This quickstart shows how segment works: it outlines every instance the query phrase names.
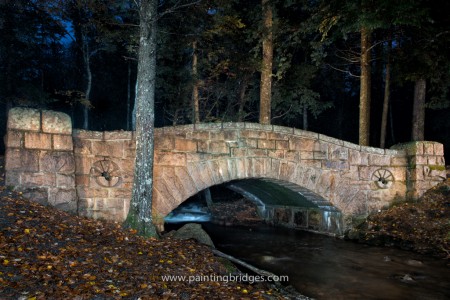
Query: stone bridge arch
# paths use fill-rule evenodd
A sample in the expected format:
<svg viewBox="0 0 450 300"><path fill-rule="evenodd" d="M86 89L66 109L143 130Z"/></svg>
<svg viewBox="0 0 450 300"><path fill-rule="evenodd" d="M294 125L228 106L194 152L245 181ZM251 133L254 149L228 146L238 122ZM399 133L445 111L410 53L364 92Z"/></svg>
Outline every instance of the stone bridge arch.
<svg viewBox="0 0 450 300"><path fill-rule="evenodd" d="M162 216L166 215L189 197L208 187L235 180L253 178L264 178L288 182L304 188L328 200L347 217L367 214L388 205L397 197L416 197L445 177L442 144L430 142L423 142L397 146L392 149L380 149L357 145L316 133L273 125L265 125L250 123L211 123L159 128L155 135L154 202L154 212ZM417 165L433 163L427 167Z"/></svg>

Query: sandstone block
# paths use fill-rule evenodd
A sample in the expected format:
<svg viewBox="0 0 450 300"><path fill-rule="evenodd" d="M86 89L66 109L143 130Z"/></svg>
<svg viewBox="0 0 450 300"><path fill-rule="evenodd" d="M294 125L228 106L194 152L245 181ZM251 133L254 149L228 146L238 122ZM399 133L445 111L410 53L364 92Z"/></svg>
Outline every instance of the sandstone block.
<svg viewBox="0 0 450 300"><path fill-rule="evenodd" d="M56 150L61 150L72 151L73 149L73 143L72 136L70 135L62 135L56 134L54 135L53 136L53 149Z"/></svg>
<svg viewBox="0 0 450 300"><path fill-rule="evenodd" d="M424 142L424 154L427 155L433 155L434 153L434 143L426 142Z"/></svg>
<svg viewBox="0 0 450 300"><path fill-rule="evenodd" d="M74 152L75 154L88 155L94 154L92 152L92 145L90 140L88 140L77 138L73 138L73 142Z"/></svg>
<svg viewBox="0 0 450 300"><path fill-rule="evenodd" d="M61 210L69 212L76 213L77 209L77 198L76 194L75 189L71 188L72 189L66 189L56 188L54 189L50 189L49 192L48 202L53 206Z"/></svg>
<svg viewBox="0 0 450 300"><path fill-rule="evenodd" d="M72 135L72 125L71 118L67 114L60 112L44 110L42 113L42 131L46 133L65 134Z"/></svg>
<svg viewBox="0 0 450 300"><path fill-rule="evenodd" d="M8 119L7 128L12 129L30 131L40 131L41 120L40 111L35 109L21 108L16 108L9 109L8 115Z"/></svg>
<svg viewBox="0 0 450 300"><path fill-rule="evenodd" d="M73 137L85 140L102 140L103 138L103 132L97 131L91 131L79 129L77 129L73 131Z"/></svg>
<svg viewBox="0 0 450 300"><path fill-rule="evenodd" d="M39 160L40 170L43 172L56 172L64 174L71 174L75 172L75 160L71 152L53 151L41 151Z"/></svg>
<svg viewBox="0 0 450 300"><path fill-rule="evenodd" d="M31 173L25 172L21 174L21 184L22 186L31 187L39 187L44 186L55 187L56 185L56 174L44 173Z"/></svg>
<svg viewBox="0 0 450 300"><path fill-rule="evenodd" d="M172 136L162 135L158 135L160 136L155 136L154 143L154 145L155 149L160 150L173 150L175 147L175 141L173 137Z"/></svg>
<svg viewBox="0 0 450 300"><path fill-rule="evenodd" d="M6 147L19 148L25 147L24 146L24 140L23 136L24 136L23 132L15 130L8 130L6 138Z"/></svg>
<svg viewBox="0 0 450 300"><path fill-rule="evenodd" d="M369 154L369 165L376 166L389 166L391 161L390 156L381 155L373 154Z"/></svg>
<svg viewBox="0 0 450 300"><path fill-rule="evenodd" d="M32 150L18 149L6 148L5 163L6 161L5 168L8 171L18 171L39 172L39 150Z"/></svg>
<svg viewBox="0 0 450 300"><path fill-rule="evenodd" d="M241 135L240 133L241 138L254 139L267 139L267 132L263 131L253 130L241 130Z"/></svg>
<svg viewBox="0 0 450 300"><path fill-rule="evenodd" d="M86 187L90 186L90 175L77 175L76 174L75 179L76 186L82 187Z"/></svg>
<svg viewBox="0 0 450 300"><path fill-rule="evenodd" d="M72 175L56 174L56 186L62 188L75 188L75 177L76 176Z"/></svg>
<svg viewBox="0 0 450 300"><path fill-rule="evenodd" d="M229 153L230 150L229 149L226 143L227 142L219 141L211 141L209 145L209 152L214 153Z"/></svg>
<svg viewBox="0 0 450 300"><path fill-rule="evenodd" d="M302 138L296 137L292 137L289 141L289 149L291 150L304 151L314 151L315 149L315 141L311 139Z"/></svg>
<svg viewBox="0 0 450 300"><path fill-rule="evenodd" d="M114 140L131 140L132 138L132 131L127 131L120 130L116 131L105 131L103 134L103 138L105 141Z"/></svg>
<svg viewBox="0 0 450 300"><path fill-rule="evenodd" d="M33 132L25 132L24 139L25 139L25 143L24 144L26 149L37 149L48 150L52 149L52 137L50 134Z"/></svg>
<svg viewBox="0 0 450 300"><path fill-rule="evenodd" d="M263 149L256 149L252 148L247 150L247 156L252 157L263 157L267 156L267 151L269 150Z"/></svg>
<svg viewBox="0 0 450 300"><path fill-rule="evenodd" d="M159 151L155 151L154 159L155 161L155 165L179 166L185 166L186 164L186 154L184 153L174 153Z"/></svg>
<svg viewBox="0 0 450 300"><path fill-rule="evenodd" d="M275 149L275 142L274 140L260 139L257 142L257 148L262 149Z"/></svg>
<svg viewBox="0 0 450 300"><path fill-rule="evenodd" d="M93 153L98 156L117 157L122 158L124 155L124 143L121 141L93 141L92 144L92 149Z"/></svg>
<svg viewBox="0 0 450 300"><path fill-rule="evenodd" d="M435 143L434 146L434 151L435 155L442 156L444 155L444 149L443 144L437 143Z"/></svg>
<svg viewBox="0 0 450 300"><path fill-rule="evenodd" d="M182 139L176 138L175 141L175 145L174 149L175 151L188 152L196 152L197 150L197 145L196 141L194 141L187 139Z"/></svg>

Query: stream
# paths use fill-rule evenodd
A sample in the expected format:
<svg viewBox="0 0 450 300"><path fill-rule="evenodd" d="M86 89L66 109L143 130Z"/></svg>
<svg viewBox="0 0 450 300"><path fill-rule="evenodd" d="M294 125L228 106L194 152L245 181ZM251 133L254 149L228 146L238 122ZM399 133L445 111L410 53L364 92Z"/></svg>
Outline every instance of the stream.
<svg viewBox="0 0 450 300"><path fill-rule="evenodd" d="M341 240L333 237L301 231L273 227L262 225L254 228L234 227L225 227L207 223L202 223L203 227L211 237L218 249L223 252L243 260L259 268L264 269L279 275L289 275L289 284L305 295L318 299L434 299L450 299L450 261L429 257L398 249L369 246Z"/></svg>

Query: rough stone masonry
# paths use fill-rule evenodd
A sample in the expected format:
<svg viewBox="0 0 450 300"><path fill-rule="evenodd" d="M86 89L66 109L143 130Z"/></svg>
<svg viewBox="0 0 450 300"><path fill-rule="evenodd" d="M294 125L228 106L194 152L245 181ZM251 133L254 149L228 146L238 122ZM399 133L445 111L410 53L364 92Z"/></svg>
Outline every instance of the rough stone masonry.
<svg viewBox="0 0 450 300"><path fill-rule="evenodd" d="M163 222L163 217L191 196L209 187L234 180L250 178L267 178L297 185L328 200L348 218L365 215L388 205L398 198L418 198L427 190L446 178L443 144L435 142L414 142L395 146L390 149L380 149L357 145L320 134L287 127L249 123L208 123L159 128L155 130L155 144L153 206L154 219L157 224ZM97 131L73 130L70 116L60 112L22 108L14 108L9 111L6 140L6 184L12 186L21 191L30 199L89 217L123 221L128 211L132 187L135 152L135 140L133 131Z"/></svg>

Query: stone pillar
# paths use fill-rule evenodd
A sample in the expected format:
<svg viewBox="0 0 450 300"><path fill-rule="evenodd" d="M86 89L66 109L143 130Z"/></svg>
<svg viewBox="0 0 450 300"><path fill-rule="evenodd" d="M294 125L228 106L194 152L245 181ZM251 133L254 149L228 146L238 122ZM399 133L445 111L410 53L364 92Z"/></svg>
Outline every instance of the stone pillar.
<svg viewBox="0 0 450 300"><path fill-rule="evenodd" d="M14 108L9 111L8 117L6 141L6 163L5 167L6 173L6 185L13 186L18 190L23 192L26 197L34 201L54 206L62 210L73 212L77 212L77 198L75 190L75 167L73 154L72 131L72 126L70 117L64 113L51 111L21 108Z"/></svg>
<svg viewBox="0 0 450 300"><path fill-rule="evenodd" d="M423 195L426 191L446 179L446 175L444 153L444 149L442 144L436 142L421 141L417 142L412 142L393 146L392 149L404 149L408 160L407 173L407 198L413 199L417 199Z"/></svg>
<svg viewBox="0 0 450 300"><path fill-rule="evenodd" d="M129 209L129 204L131 197L134 170L135 148L135 140L132 132L128 131L118 131L104 132L81 130L75 130L73 134L74 142L74 149L76 165L76 183L79 199L79 214L96 219L106 219L121 222L125 220Z"/></svg>

